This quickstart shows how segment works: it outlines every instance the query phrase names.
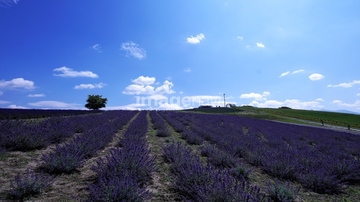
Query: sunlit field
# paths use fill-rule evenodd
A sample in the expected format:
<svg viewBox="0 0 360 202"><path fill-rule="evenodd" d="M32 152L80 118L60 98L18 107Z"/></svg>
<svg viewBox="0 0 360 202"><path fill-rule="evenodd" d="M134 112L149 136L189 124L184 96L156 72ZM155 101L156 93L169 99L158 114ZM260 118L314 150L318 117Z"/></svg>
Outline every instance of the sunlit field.
<svg viewBox="0 0 360 202"><path fill-rule="evenodd" d="M131 111L119 110L80 114L76 111L52 111L51 113L40 110L17 110L18 115L0 121L0 200L57 201L357 201L360 196L360 135L327 129L275 122L231 114L215 113L198 113L179 111Z"/></svg>

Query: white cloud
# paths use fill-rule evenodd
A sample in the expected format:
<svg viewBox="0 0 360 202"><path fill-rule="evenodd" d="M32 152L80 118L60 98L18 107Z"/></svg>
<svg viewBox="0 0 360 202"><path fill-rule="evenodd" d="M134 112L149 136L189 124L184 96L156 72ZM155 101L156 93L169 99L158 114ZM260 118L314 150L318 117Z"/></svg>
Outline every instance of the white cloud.
<svg viewBox="0 0 360 202"><path fill-rule="evenodd" d="M146 94L144 95L161 94L171 94L176 92L171 89L174 85L173 83L167 80L164 81L163 85L156 87L156 88L151 85L155 83L155 77L147 77L141 76L136 79L132 80L133 84L127 86L123 92L124 94L137 95Z"/></svg>
<svg viewBox="0 0 360 202"><path fill-rule="evenodd" d="M34 83L33 81L22 79L24 78L16 78L9 81L1 80L0 83L0 88L7 88L12 89L16 88L33 89L35 88Z"/></svg>
<svg viewBox="0 0 360 202"><path fill-rule="evenodd" d="M184 109L180 106L176 104L175 104L163 103L165 104L161 104L158 108L155 109L160 110L180 110Z"/></svg>
<svg viewBox="0 0 360 202"><path fill-rule="evenodd" d="M266 108L278 108L284 106L285 106L296 109L316 109L323 108L323 105L318 101L305 101L305 102L295 99L288 99L284 101L271 100L267 100L263 102L259 102L255 100L253 101L249 104L250 106Z"/></svg>
<svg viewBox="0 0 360 202"><path fill-rule="evenodd" d="M241 41L245 40L243 39L245 38L241 36L237 36L236 38Z"/></svg>
<svg viewBox="0 0 360 202"><path fill-rule="evenodd" d="M315 98L315 101L320 102L326 101L325 100L321 98L317 98L316 100Z"/></svg>
<svg viewBox="0 0 360 202"><path fill-rule="evenodd" d="M358 93L357 96L360 96L360 93Z"/></svg>
<svg viewBox="0 0 360 202"><path fill-rule="evenodd" d="M264 92L262 93L264 94L252 93L254 92L247 94L243 94L239 97L242 99L249 99L260 100L264 100L268 99L266 97L270 95L270 92L266 91Z"/></svg>
<svg viewBox="0 0 360 202"><path fill-rule="evenodd" d="M146 57L146 51L142 48L139 47L138 44L135 43L131 41L123 43L122 42L121 49L122 50L126 52L126 57L131 56L140 60L145 59Z"/></svg>
<svg viewBox="0 0 360 202"><path fill-rule="evenodd" d="M154 92L154 87L152 86L147 86L135 84L130 84L132 85L127 86L123 92L123 94L135 95L148 94L153 94Z"/></svg>
<svg viewBox="0 0 360 202"><path fill-rule="evenodd" d="M130 104L122 106L107 106L103 109L106 110L140 110L144 107L146 107L146 105L144 104L132 103L134 104Z"/></svg>
<svg viewBox="0 0 360 202"><path fill-rule="evenodd" d="M34 97L32 98L37 97L45 97L45 95L43 94L29 94L28 97Z"/></svg>
<svg viewBox="0 0 360 202"><path fill-rule="evenodd" d="M354 80L354 81L346 83L342 83L335 85L329 85L326 87L339 87L348 88L352 87L357 84L360 84L360 80Z"/></svg>
<svg viewBox="0 0 360 202"><path fill-rule="evenodd" d="M165 80L163 84L163 85L160 86L155 89L155 93L158 94L171 94L176 92L171 89L174 85L173 83L167 80Z"/></svg>
<svg viewBox="0 0 360 202"><path fill-rule="evenodd" d="M75 71L72 69L65 66L62 66L64 67L56 68L52 71L59 72L61 72L61 74L54 74L54 76L67 77L85 77L94 78L98 78L98 75L90 71Z"/></svg>
<svg viewBox="0 0 360 202"><path fill-rule="evenodd" d="M17 109L28 109L26 107L14 105L10 105L6 108Z"/></svg>
<svg viewBox="0 0 360 202"><path fill-rule="evenodd" d="M306 71L301 69L300 70L296 70L291 73L294 74L300 73Z"/></svg>
<svg viewBox="0 0 360 202"><path fill-rule="evenodd" d="M309 77L310 80L314 81L323 79L325 76L322 76L324 75L317 73L313 73L315 74L311 74Z"/></svg>
<svg viewBox="0 0 360 202"><path fill-rule="evenodd" d="M8 7L12 5L12 4L16 4L20 1L18 0L0 0L0 6L4 7Z"/></svg>
<svg viewBox="0 0 360 202"><path fill-rule="evenodd" d="M265 48L265 45L263 43L259 42L257 42L256 45L258 48Z"/></svg>
<svg viewBox="0 0 360 202"><path fill-rule="evenodd" d="M194 44L199 44L205 37L206 36L202 33L201 33L196 36L195 37L193 36L187 38L187 43Z"/></svg>
<svg viewBox="0 0 360 202"><path fill-rule="evenodd" d="M344 107L351 108L356 110L360 110L360 100L357 100L353 103L346 103L340 100L333 100L332 103L338 105L340 107Z"/></svg>
<svg viewBox="0 0 360 202"><path fill-rule="evenodd" d="M188 69L184 69L184 72L188 73L191 72L191 68L186 68Z"/></svg>
<svg viewBox="0 0 360 202"><path fill-rule="evenodd" d="M283 73L279 76L280 78L285 76L289 74L291 72L289 71Z"/></svg>
<svg viewBox="0 0 360 202"><path fill-rule="evenodd" d="M193 96L187 96L183 97L181 101L181 105L185 108L188 108L197 107L201 105L210 105L214 107L217 106L223 106L224 104L223 96L202 95L201 95L197 95ZM227 100L226 103L229 103Z"/></svg>
<svg viewBox="0 0 360 202"><path fill-rule="evenodd" d="M0 100L0 104L8 104L12 102Z"/></svg>
<svg viewBox="0 0 360 202"><path fill-rule="evenodd" d="M306 71L301 69L300 70L296 70L292 72L290 71L285 72L283 73L279 76L280 78L288 75L291 73L292 74L296 74Z"/></svg>
<svg viewBox="0 0 360 202"><path fill-rule="evenodd" d="M150 85L154 83L156 79L155 77L151 77L145 76L147 77L141 76L139 76L139 77L131 81L133 82L133 83L141 85Z"/></svg>
<svg viewBox="0 0 360 202"><path fill-rule="evenodd" d="M96 44L92 46L92 49L100 53L102 52L102 49L100 45L98 44Z"/></svg>
<svg viewBox="0 0 360 202"><path fill-rule="evenodd" d="M106 84L101 82L97 84L83 84L77 85L73 88L76 89L93 89L98 88L100 89L104 87L105 85L106 87Z"/></svg>
<svg viewBox="0 0 360 202"><path fill-rule="evenodd" d="M56 108L69 109L80 108L81 105L79 104L72 103L68 103L57 101L38 101L40 102L29 103L27 104L34 107L49 108Z"/></svg>

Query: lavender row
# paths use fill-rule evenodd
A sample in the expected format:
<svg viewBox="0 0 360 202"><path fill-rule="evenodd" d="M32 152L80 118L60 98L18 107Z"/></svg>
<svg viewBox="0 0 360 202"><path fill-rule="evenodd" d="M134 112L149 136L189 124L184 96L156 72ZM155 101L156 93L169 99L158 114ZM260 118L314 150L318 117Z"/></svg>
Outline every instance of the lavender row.
<svg viewBox="0 0 360 202"><path fill-rule="evenodd" d="M151 120L153 129L157 130L156 131L156 135L159 137L167 137L171 135L171 132L168 127L166 123L163 119L163 118L158 115L156 111L150 111L149 113Z"/></svg>
<svg viewBox="0 0 360 202"><path fill-rule="evenodd" d="M117 112L113 111L114 112L107 112L100 115L95 119L91 117L89 122L93 124L91 129L86 128L82 135L77 136L72 140L68 143L64 144L57 144L55 149L49 154L46 154L41 157L41 161L38 167L48 173L52 173L56 174L63 173L70 173L76 170L76 168L80 166L83 161L84 160L91 157L99 150L105 147L113 138L116 132L123 126L134 116L136 112L128 111L121 111Z"/></svg>
<svg viewBox="0 0 360 202"><path fill-rule="evenodd" d="M213 201L239 201L246 202L269 201L264 194L261 194L259 188L255 186L251 186L244 180L239 180L235 178L226 170L220 170L208 165L206 166L201 163L200 158L191 151L191 149L179 143L174 143L164 148L164 152L163 154L164 158L171 166L171 171L173 176L175 189L177 189L185 201L198 201L202 202Z"/></svg>
<svg viewBox="0 0 360 202"><path fill-rule="evenodd" d="M75 133L75 123L78 121L75 117L69 118L54 117L43 120L36 121L16 120L6 120L0 122L0 146L10 151L27 151L44 148L53 143L58 143L71 136Z"/></svg>
<svg viewBox="0 0 360 202"><path fill-rule="evenodd" d="M115 112L106 112L94 114L64 117L53 117L44 119L26 120L6 120L0 121L0 147L9 151L29 151L44 148L53 143L60 143L77 133L81 133L91 129L100 124L104 123L109 120L101 118L105 115L111 114Z"/></svg>
<svg viewBox="0 0 360 202"><path fill-rule="evenodd" d="M204 142L204 138L199 135L193 130L191 126L192 124L190 121L185 118L177 117L176 114L173 114L164 112L160 112L161 114L168 123L173 127L176 132L180 133L181 138L185 140L188 144L193 145L202 145Z"/></svg>
<svg viewBox="0 0 360 202"><path fill-rule="evenodd" d="M252 164L260 167L269 174L280 179L294 180L299 182L305 187L313 190L319 193L340 193L344 183L359 183L359 174L360 170L359 161L359 137L354 135L326 130L291 125L233 116L190 114L177 113L178 119L183 119L191 123L194 130L212 144L216 144L218 148L233 156L242 157Z"/></svg>
<svg viewBox="0 0 360 202"><path fill-rule="evenodd" d="M99 159L96 165L91 169L97 173L97 181L93 184L89 185L90 195L88 201L143 201L151 198L150 192L146 190L146 185L151 179L151 174L155 169L154 157L150 157L150 150L147 143L146 136L148 130L147 111L142 111L134 121L130 125L124 134L124 138L119 143L119 147L112 149L109 156L108 154L105 159Z"/></svg>

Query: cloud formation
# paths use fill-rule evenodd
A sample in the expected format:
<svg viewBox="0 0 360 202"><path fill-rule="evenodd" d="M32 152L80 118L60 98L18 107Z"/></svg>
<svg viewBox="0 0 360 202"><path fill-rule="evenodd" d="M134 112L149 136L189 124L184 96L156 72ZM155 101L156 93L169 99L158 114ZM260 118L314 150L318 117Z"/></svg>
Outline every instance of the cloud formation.
<svg viewBox="0 0 360 202"><path fill-rule="evenodd" d="M333 100L332 103L337 105L341 107L354 108L352 109L360 110L360 100L357 100L353 103L346 103L340 100Z"/></svg>
<svg viewBox="0 0 360 202"><path fill-rule="evenodd" d="M45 97L45 95L43 94L29 94L28 97L33 97L31 98L40 97Z"/></svg>
<svg viewBox="0 0 360 202"><path fill-rule="evenodd" d="M67 108L69 109L80 108L81 105L73 103L68 103L57 101L41 101L37 102L29 103L27 104L34 107L51 108Z"/></svg>
<svg viewBox="0 0 360 202"><path fill-rule="evenodd" d="M244 37L240 36L238 36L235 38L241 41L245 40L244 39Z"/></svg>
<svg viewBox="0 0 360 202"><path fill-rule="evenodd" d="M247 94L243 94L239 97L242 99L249 99L260 100L264 100L268 99L266 97L270 95L270 92L266 91L261 94L250 92L252 93Z"/></svg>
<svg viewBox="0 0 360 202"><path fill-rule="evenodd" d="M0 0L0 6L7 7L13 5L11 4L16 4L20 1L18 0Z"/></svg>
<svg viewBox="0 0 360 202"><path fill-rule="evenodd" d="M354 80L354 81L346 83L342 83L335 85L329 85L326 87L338 87L349 88L354 86L355 85L360 84L360 80Z"/></svg>
<svg viewBox="0 0 360 202"><path fill-rule="evenodd" d="M96 44L92 46L92 49L100 53L102 52L102 49L100 45L98 44Z"/></svg>
<svg viewBox="0 0 360 202"><path fill-rule="evenodd" d="M139 77L131 81L134 83L128 86L127 86L123 92L123 94L136 95L148 95L161 94L159 95L166 94L171 94L176 92L172 90L173 84L173 83L167 80L164 81L163 85L159 86L155 88L153 85L155 82L155 77L149 77L139 76Z"/></svg>
<svg viewBox="0 0 360 202"><path fill-rule="evenodd" d="M0 104L8 104L12 102L1 100L0 99Z"/></svg>
<svg viewBox="0 0 360 202"><path fill-rule="evenodd" d="M256 107L269 108L278 108L284 106L285 106L296 109L318 109L323 108L323 105L320 103L322 102L319 98L313 101L302 101L295 99L288 99L284 101L271 100L267 100L263 102L260 102L255 100L253 101L249 104L248 105Z"/></svg>
<svg viewBox="0 0 360 202"><path fill-rule="evenodd" d="M76 89L93 89L98 88L100 89L104 87L105 85L106 87L106 84L101 82L97 84L83 84L77 85L73 88Z"/></svg>
<svg viewBox="0 0 360 202"><path fill-rule="evenodd" d="M325 76L321 74L317 73L313 73L315 74L311 74L309 77L310 80L315 81L323 79Z"/></svg>
<svg viewBox="0 0 360 202"><path fill-rule="evenodd" d="M287 71L283 73L279 76L280 78L286 76L290 74L295 74L300 73L306 71L301 69L300 70L296 70L292 72L291 71Z"/></svg>
<svg viewBox="0 0 360 202"><path fill-rule="evenodd" d="M126 56L128 57L130 56L135 58L141 60L146 58L146 51L142 48L139 47L138 44L135 43L131 41L120 44L122 45L121 46L121 50L126 52Z"/></svg>
<svg viewBox="0 0 360 202"><path fill-rule="evenodd" d="M199 34L195 36L192 36L187 38L187 43L194 44L199 44L204 38L205 40L205 35L202 33Z"/></svg>
<svg viewBox="0 0 360 202"><path fill-rule="evenodd" d="M0 80L0 88L9 89L23 88L24 89L35 89L34 82L29 80L25 80L24 78L16 78L8 81L2 80Z"/></svg>
<svg viewBox="0 0 360 202"><path fill-rule="evenodd" d="M191 72L191 68L186 68L188 69L184 69L184 72L188 73Z"/></svg>
<svg viewBox="0 0 360 202"><path fill-rule="evenodd" d="M54 76L67 77L83 77L96 78L100 77L98 75L90 71L75 71L72 69L65 66L59 68L55 68L53 71L57 72L61 72L61 74L54 74Z"/></svg>
<svg viewBox="0 0 360 202"><path fill-rule="evenodd" d="M27 109L27 108L22 106L18 106L13 104L14 105L10 105L6 108L15 109Z"/></svg>
<svg viewBox="0 0 360 202"><path fill-rule="evenodd" d="M257 42L256 45L258 48L265 48L265 45L263 43L259 42Z"/></svg>

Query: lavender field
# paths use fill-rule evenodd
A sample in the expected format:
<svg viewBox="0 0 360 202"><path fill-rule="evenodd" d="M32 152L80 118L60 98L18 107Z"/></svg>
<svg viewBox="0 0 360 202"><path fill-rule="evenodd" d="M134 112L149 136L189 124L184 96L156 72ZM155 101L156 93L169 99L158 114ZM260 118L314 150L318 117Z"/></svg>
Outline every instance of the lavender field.
<svg viewBox="0 0 360 202"><path fill-rule="evenodd" d="M174 111L104 111L100 113L64 114L40 115L36 112L35 118L27 119L6 118L0 121L0 201L205 201L246 201L250 202L263 201L358 201L360 197L360 135L318 128L280 123L231 115L197 113ZM26 117L33 117L27 110Z"/></svg>

